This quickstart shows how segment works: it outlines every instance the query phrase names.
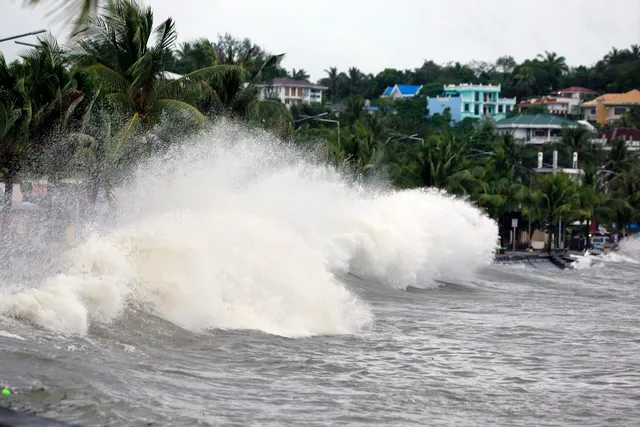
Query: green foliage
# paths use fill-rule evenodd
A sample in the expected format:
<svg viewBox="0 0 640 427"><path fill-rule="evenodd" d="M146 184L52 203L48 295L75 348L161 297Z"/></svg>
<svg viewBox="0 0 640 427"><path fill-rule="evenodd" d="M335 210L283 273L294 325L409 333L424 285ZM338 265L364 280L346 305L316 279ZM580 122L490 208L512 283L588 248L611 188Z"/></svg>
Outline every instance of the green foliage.
<svg viewBox="0 0 640 427"><path fill-rule="evenodd" d="M503 97L542 96L566 86L584 86L596 90L621 92L640 87L640 46L611 51L593 66L567 67L565 58L551 51L519 63L508 55L491 62L437 64L429 59L410 71L387 68L374 76L353 67L343 71L330 66L319 83L329 87L324 98L343 107L334 112L329 105L293 105L290 110L277 99L260 100L260 86L279 76L307 80L310 75L302 68L286 71L280 64L284 54L271 55L249 39L239 39L225 33L214 41L202 38L188 41L175 48L176 27L171 17L155 27L152 10L133 0L59 0L75 10L63 9L81 31L77 51L65 52L49 39L16 63L8 64L0 54L0 174L8 184L25 176L72 177L85 181L92 201L102 189L108 194L146 156L162 151L208 123L224 118L239 120L324 156L332 164L365 177L384 175L399 188L436 187L475 203L504 227L508 216L519 212L548 227L576 219L615 223L620 227L640 219L640 163L622 140L615 141L608 153L592 142L593 136L585 127L563 129L561 141L541 147L521 146L509 135L499 135L492 121L467 119L452 125L450 111L427 118L427 97L440 95L444 84L468 83L501 84ZM560 166L572 167L572 153L577 152L583 175L578 182L563 174L541 175L534 172L540 148L547 158L557 149ZM386 87L397 84L423 85L419 95L403 100L379 99ZM640 108L633 108L611 126L640 128ZM374 112L362 108L370 102L378 109ZM545 112L542 107L531 107L528 113ZM312 121L300 119L323 114ZM106 6L98 15L97 3ZM166 71L181 75L174 80Z"/></svg>

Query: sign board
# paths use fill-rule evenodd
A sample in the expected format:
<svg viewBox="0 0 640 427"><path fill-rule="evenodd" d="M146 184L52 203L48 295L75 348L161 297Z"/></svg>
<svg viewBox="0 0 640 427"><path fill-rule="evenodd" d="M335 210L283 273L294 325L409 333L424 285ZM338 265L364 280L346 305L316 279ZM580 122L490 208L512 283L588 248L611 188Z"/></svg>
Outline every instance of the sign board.
<svg viewBox="0 0 640 427"><path fill-rule="evenodd" d="M513 219L512 220L512 228L517 228L518 226L518 220L519 219L515 218Z"/></svg>

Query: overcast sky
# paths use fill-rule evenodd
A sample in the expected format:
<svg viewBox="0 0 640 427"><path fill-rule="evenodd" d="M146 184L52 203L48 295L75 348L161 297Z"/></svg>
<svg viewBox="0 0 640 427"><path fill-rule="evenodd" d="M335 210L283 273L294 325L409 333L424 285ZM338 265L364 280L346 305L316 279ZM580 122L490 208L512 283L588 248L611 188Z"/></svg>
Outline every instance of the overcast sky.
<svg viewBox="0 0 640 427"><path fill-rule="evenodd" d="M176 19L180 42L197 37L216 38L217 34L227 32L237 37L248 37L272 53L287 53L283 65L288 69L303 68L309 72L313 81L323 77L325 69L335 65L342 71L353 65L365 72L377 73L387 67L403 69L419 67L426 58L437 62L482 60L491 61L503 55L512 55L519 61L547 50L565 56L569 65L593 64L613 47L625 48L634 43L640 44L640 0L434 0L324 0L320 2L299 0L145 0L154 10L157 23L170 16ZM23 8L24 0L0 0L0 38L43 28L49 29L56 35L62 34L60 25L45 16L44 8ZM3 42L0 48L8 59L13 59L24 49L12 42ZM33 42L33 37L22 40Z"/></svg>

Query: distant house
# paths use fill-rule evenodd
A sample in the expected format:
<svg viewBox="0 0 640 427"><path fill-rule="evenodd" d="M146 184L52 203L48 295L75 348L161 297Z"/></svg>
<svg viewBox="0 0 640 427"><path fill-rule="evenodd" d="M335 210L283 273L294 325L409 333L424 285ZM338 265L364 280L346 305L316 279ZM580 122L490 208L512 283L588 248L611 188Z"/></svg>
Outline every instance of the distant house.
<svg viewBox="0 0 640 427"><path fill-rule="evenodd" d="M579 99L547 96L529 99L521 102L518 106L520 112L526 114L528 109L534 106L543 106L549 114L564 116L569 116L578 112L578 107L581 101Z"/></svg>
<svg viewBox="0 0 640 427"><path fill-rule="evenodd" d="M383 93L381 97L384 98L399 99L410 98L418 94L423 85L397 85L387 87Z"/></svg>
<svg viewBox="0 0 640 427"><path fill-rule="evenodd" d="M488 117L498 120L505 118L507 114L513 110L516 104L516 98L500 98L501 85L466 84L458 85L444 85L443 96L439 97L428 97L427 102L430 117L434 114L441 114L449 107L452 120L457 122L466 118L478 118Z"/></svg>
<svg viewBox="0 0 640 427"><path fill-rule="evenodd" d="M556 96L562 98L567 98L576 99L581 101L590 96L595 96L598 92L587 88L574 86L572 87L565 88L550 94L552 96Z"/></svg>
<svg viewBox="0 0 640 427"><path fill-rule="evenodd" d="M318 103L322 103L322 92L328 89L328 87L312 83L305 80L296 80L288 78L274 78L270 84L261 85L260 95L260 99L278 99L287 106L303 104Z"/></svg>
<svg viewBox="0 0 640 427"><path fill-rule="evenodd" d="M616 140L625 140L628 150L633 151L640 150L640 130L632 128L613 128L600 133L598 142L604 145L604 149L610 149L613 144Z"/></svg>
<svg viewBox="0 0 640 427"><path fill-rule="evenodd" d="M640 105L640 90L634 89L625 93L612 93L604 94L590 101L580 104L585 120L594 121L601 125L612 122L621 118L624 113L628 111L631 106Z"/></svg>
<svg viewBox="0 0 640 427"><path fill-rule="evenodd" d="M533 115L522 114L501 120L496 123L496 127L500 134L512 133L516 140L524 144L533 144L540 145L549 142L555 142L560 140L563 128L568 127L576 127L581 124L557 116L544 114Z"/></svg>

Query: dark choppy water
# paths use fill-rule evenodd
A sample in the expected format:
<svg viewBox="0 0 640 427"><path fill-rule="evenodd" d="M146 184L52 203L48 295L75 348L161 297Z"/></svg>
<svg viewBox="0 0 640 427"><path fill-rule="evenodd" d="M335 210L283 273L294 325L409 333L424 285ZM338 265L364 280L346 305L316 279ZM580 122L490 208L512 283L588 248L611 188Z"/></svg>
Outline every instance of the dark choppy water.
<svg viewBox="0 0 640 427"><path fill-rule="evenodd" d="M289 339L257 332L216 330L195 334L160 319L131 311L108 326L92 326L85 337L67 336L43 330L14 319L0 318L0 381L15 391L11 397L2 397L4 405L86 425L217 425L262 426L376 425L393 426L441 425L464 426L640 426L640 290L638 278L640 265L622 260L597 263L578 272L526 267L521 265L487 267L469 282L443 285L435 289L401 291L349 277L342 279L371 306L376 322L358 334Z"/></svg>

